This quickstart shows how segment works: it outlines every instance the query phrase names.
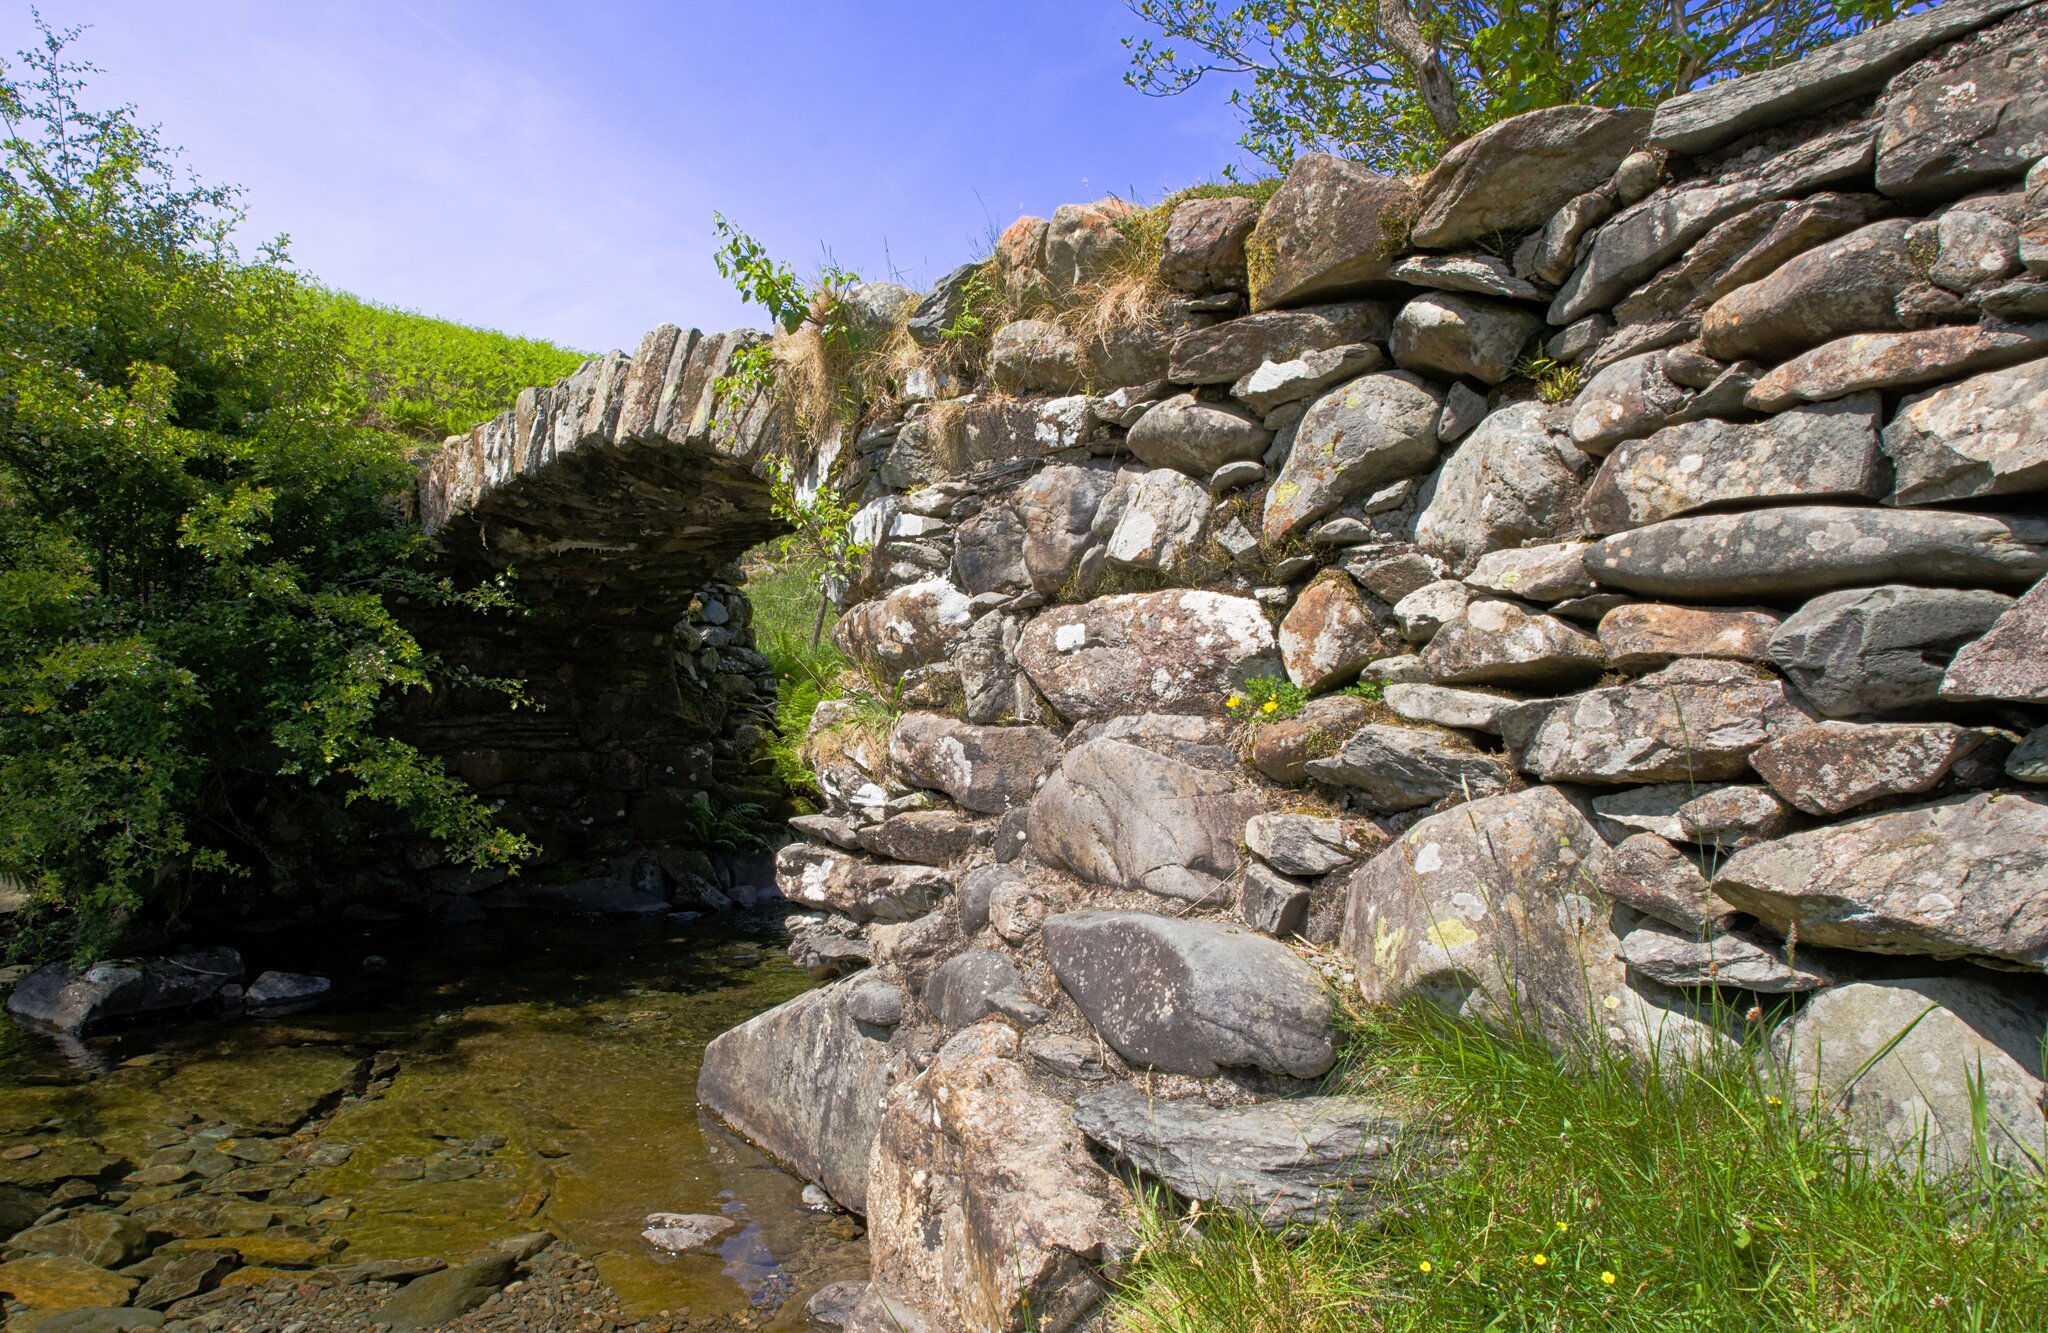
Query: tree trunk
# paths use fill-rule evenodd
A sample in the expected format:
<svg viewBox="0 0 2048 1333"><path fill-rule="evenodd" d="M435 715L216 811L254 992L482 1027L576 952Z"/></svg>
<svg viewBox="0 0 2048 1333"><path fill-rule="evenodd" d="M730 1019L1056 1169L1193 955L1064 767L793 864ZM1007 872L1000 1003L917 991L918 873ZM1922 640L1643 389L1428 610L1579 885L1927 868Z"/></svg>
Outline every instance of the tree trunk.
<svg viewBox="0 0 2048 1333"><path fill-rule="evenodd" d="M1438 133L1449 145L1462 140L1458 89L1444 65L1439 49L1424 31L1409 0L1380 0L1381 25L1389 45L1414 78L1420 95Z"/></svg>

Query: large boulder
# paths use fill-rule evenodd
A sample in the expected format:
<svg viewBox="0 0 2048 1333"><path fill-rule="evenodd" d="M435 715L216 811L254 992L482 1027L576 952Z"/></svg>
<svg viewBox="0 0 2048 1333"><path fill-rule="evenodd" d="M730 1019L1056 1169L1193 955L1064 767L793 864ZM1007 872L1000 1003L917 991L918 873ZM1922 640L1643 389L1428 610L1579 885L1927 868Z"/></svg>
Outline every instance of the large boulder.
<svg viewBox="0 0 2048 1333"><path fill-rule="evenodd" d="M1969 1173L1980 1163L1979 1144L1993 1163L2038 1173L2044 1133L2041 1052L2044 1015L2039 1005L1985 981L1950 976L1841 985L1817 996L1773 1036L1773 1061L1788 1083L1786 1100L1798 1106L1821 1105L1833 1113L1886 1164L1906 1175Z"/></svg>
<svg viewBox="0 0 2048 1333"><path fill-rule="evenodd" d="M1892 219L1871 224L1792 259L1767 277L1731 292L1711 306L1701 321L1700 340L1707 354L1726 361L1749 359L1777 362L1846 334L1909 328L1899 297L1919 278L1907 244L1908 220Z"/></svg>
<svg viewBox="0 0 2048 1333"><path fill-rule="evenodd" d="M1622 441L1642 437L1686 416L1695 394L1671 379L1667 371L1667 350L1662 348L1615 360L1588 379L1570 405L1569 430L1572 440L1588 453L1605 454Z"/></svg>
<svg viewBox="0 0 2048 1333"><path fill-rule="evenodd" d="M1940 692L1945 699L1992 699L2036 703L2048 702L2048 655L2039 650L2048 640L2048 580L2037 584L2001 615L1985 635L1959 649L1945 675Z"/></svg>
<svg viewBox="0 0 2048 1333"><path fill-rule="evenodd" d="M1301 1079L1320 1077L1334 1064L1333 1004L1316 973L1282 944L1246 930L1210 922L1162 917L1139 912L1087 910L1053 916L1042 929L1048 958L1058 979L1102 1038L1132 1066L1208 1078L1230 1068L1256 1068Z"/></svg>
<svg viewBox="0 0 2048 1333"><path fill-rule="evenodd" d="M1668 426L1645 438L1624 442L1606 458L1585 494L1587 529L1596 534L1614 533L1709 508L1777 501L1878 498L1888 482L1878 451L1879 396L1871 393L1827 403L1800 407L1752 424L1709 419Z"/></svg>
<svg viewBox="0 0 2048 1333"><path fill-rule="evenodd" d="M1986 373L1907 398L1884 432L1884 452L1891 458L1898 478L1891 503L1917 505L2048 490L2048 371L2048 358Z"/></svg>
<svg viewBox="0 0 2048 1333"><path fill-rule="evenodd" d="M697 1099L747 1140L855 1213L867 1213L869 1163L885 1093L913 1070L907 1057L890 1047L890 1030L864 1024L856 1017L858 995L867 979L856 976L806 993L749 1020L713 1039L705 1049L697 1083Z"/></svg>
<svg viewBox="0 0 2048 1333"><path fill-rule="evenodd" d="M1173 710L1177 706L1217 705L1251 676L1271 673L1279 667L1273 632L1256 600L1205 591L1170 590L1156 593L1116 595L1044 611L1027 624L1016 649L1017 660L1053 708L1068 720L1084 720L1124 713Z"/></svg>
<svg viewBox="0 0 2048 1333"><path fill-rule="evenodd" d="M1451 1148L1442 1136L1393 1107L1356 1097L1324 1096L1274 1100L1250 1106L1212 1107L1203 1099L1160 1100L1133 1086L1121 1085L1086 1094L1075 1105L1075 1122L1085 1135L1184 1198L1246 1211L1269 1229L1290 1229L1330 1221L1364 1223L1399 1201L1405 1184L1430 1171Z"/></svg>
<svg viewBox="0 0 2048 1333"><path fill-rule="evenodd" d="M107 960L78 971L63 963L47 964L28 973L13 988L6 1002L6 1012L35 1025L74 1035L84 1034L124 1020L177 1013L216 1001L223 987L240 981L245 973L240 955L232 949L219 947L186 951L161 958Z"/></svg>
<svg viewBox="0 0 2048 1333"><path fill-rule="evenodd" d="M889 758L906 781L944 792L964 809L995 815L1029 802L1043 776L1060 760L1060 740L1046 728L1031 726L1003 727L970 725L937 714L911 713L900 719L890 734Z"/></svg>
<svg viewBox="0 0 2048 1333"><path fill-rule="evenodd" d="M1976 58L1942 69L1888 100L1877 148L1876 184L1885 194L1911 203L1924 204L1959 195L1998 181L2015 180L2048 151L2048 95L2038 74L2048 59L2048 36L2036 24Z"/></svg>
<svg viewBox="0 0 2048 1333"><path fill-rule="evenodd" d="M1113 473L1068 465L1055 465L1036 472L1017 489L1013 505L1023 528L1021 558L1030 587L1041 594L1057 594L1073 580L1087 551L1097 543L1091 528L1097 508L1114 483Z"/></svg>
<svg viewBox="0 0 2048 1333"><path fill-rule="evenodd" d="M1444 250L1497 233L1516 233L1540 225L1575 196L1605 183L1625 156L1636 147L1649 126L1649 111L1566 105L1539 109L1506 119L1458 143L1445 154L1420 187L1421 210L1413 225L1413 245Z"/></svg>
<svg viewBox="0 0 2048 1333"><path fill-rule="evenodd" d="M1788 731L1750 754L1751 765L1788 802L1811 815L1833 815L1878 799L1927 793L1967 759L1986 769L2002 762L2012 743L2009 735L1989 728L1971 728L1944 722L1920 722L1863 724L1830 721Z"/></svg>
<svg viewBox="0 0 2048 1333"><path fill-rule="evenodd" d="M1375 372L1336 386L1315 399L1298 425L1292 447L1266 498L1262 533L1267 544L1277 544L1346 502L1374 489L1424 471L1437 459L1436 422L1442 406L1442 391L1408 372Z"/></svg>
<svg viewBox="0 0 2048 1333"><path fill-rule="evenodd" d="M1588 568L1603 585L1641 594L1699 600L1797 597L1909 578L1919 585L2023 588L2048 571L2048 519L1926 511L1894 511L1827 506L1798 506L1743 513L1684 517L1625 532L1595 543L1587 558Z"/></svg>
<svg viewBox="0 0 2048 1333"><path fill-rule="evenodd" d="M1885 812L1797 834L1739 852L1726 863L1713 883L1721 896L1782 932L1795 931L1805 943L1885 953L1987 958L2035 971L2048 970L2048 797L2029 792L1995 792L1955 797L1908 809Z"/></svg>
<svg viewBox="0 0 2048 1333"><path fill-rule="evenodd" d="M973 1329L1001 1333L1073 1329L1099 1304L1133 1238L1123 1217L1126 1193L1092 1158L1066 1107L1034 1089L1018 1057L1018 1035L1001 1024L984 1024L953 1037L920 1075L893 1090L882 1110L867 1193L868 1246L875 1284L902 1294L939 1329ZM894 1318L876 1328L904 1326Z"/></svg>
<svg viewBox="0 0 2048 1333"><path fill-rule="evenodd" d="M1393 309L1384 302L1340 302L1294 310L1264 312L1181 333L1173 342L1168 376L1178 384L1231 384L1267 362L1286 362L1314 352L1345 346L1386 342L1389 336Z"/></svg>
<svg viewBox="0 0 2048 1333"><path fill-rule="evenodd" d="M1133 245L1120 224L1140 211L1136 206L1113 195L1089 203L1060 205L1047 225L1043 247L1043 267L1054 293L1069 291L1104 274L1120 253Z"/></svg>
<svg viewBox="0 0 2048 1333"><path fill-rule="evenodd" d="M1981 590L1916 588L1896 584L1824 594L1805 604L1779 627L1770 643L1770 658L1823 715L1836 718L1889 715L1921 708L1937 701L1945 669L1958 648L1984 635L2014 602L2005 595Z"/></svg>
<svg viewBox="0 0 2048 1333"><path fill-rule="evenodd" d="M1402 179L1377 174L1358 163L1323 154L1308 154L1296 159L1246 244L1251 298L1255 311L1294 305L1368 290L1382 284L1405 245L1418 208L1413 187Z"/></svg>
<svg viewBox="0 0 2048 1333"><path fill-rule="evenodd" d="M1470 603L1462 615L1442 625L1422 653L1422 667L1437 684L1511 686L1541 689L1567 689L1591 683L1606 670L1606 660L1597 640L1555 617L1532 612L1513 602L1488 598Z"/></svg>
<svg viewBox="0 0 2048 1333"><path fill-rule="evenodd" d="M1273 435L1246 411L1234 404L1201 402L1189 394L1182 394L1151 407L1126 436L1125 444L1136 458L1153 467L1173 468L1204 479L1227 463L1261 458Z"/></svg>
<svg viewBox="0 0 2048 1333"><path fill-rule="evenodd" d="M1468 377L1489 385L1499 383L1510 375L1524 346L1543 323L1539 316L1523 307L1475 296L1438 292L1416 297L1405 305L1395 320L1391 341L1392 357L1401 368L1453 378Z"/></svg>
<svg viewBox="0 0 2048 1333"><path fill-rule="evenodd" d="M1261 205L1246 197L1188 199L1175 206L1169 217L1158 270L1160 279L1171 288L1193 294L1245 289L1246 281L1246 242L1258 220Z"/></svg>
<svg viewBox="0 0 2048 1333"><path fill-rule="evenodd" d="M1278 647L1290 681L1311 694L1350 681L1367 663L1391 652L1383 637L1384 627L1358 586L1341 570L1330 570L1317 577L1303 590L1280 624Z"/></svg>
<svg viewBox="0 0 2048 1333"><path fill-rule="evenodd" d="M1623 980L1607 910L1592 887L1606 848L1585 818L1555 789L1541 787L1491 798L1423 819L1350 877L1342 943L1367 1003L1389 1004L1424 998L1466 1018L1502 1024L1523 1023L1562 1046L1581 1042L1604 999L1621 991Z"/></svg>
<svg viewBox="0 0 2048 1333"><path fill-rule="evenodd" d="M808 843L791 843L776 853L777 886L785 898L808 907L833 911L861 921L905 921L926 913L951 887L952 881L944 872L932 867L870 862Z"/></svg>
<svg viewBox="0 0 2048 1333"><path fill-rule="evenodd" d="M1024 319L1005 324L997 330L989 345L989 376L996 387L1010 393L1050 392L1056 394L1072 393L1087 382L1089 369L1087 352L1081 341L1050 320Z"/></svg>
<svg viewBox="0 0 2048 1333"><path fill-rule="evenodd" d="M1845 195L1827 192L1805 200L1773 200L1745 209L1715 226L1695 243L1680 260L1615 307L1615 318L1623 326L1688 319L1739 287L1766 276L1791 257L1869 222L1882 208L1882 201L1871 195Z"/></svg>
<svg viewBox="0 0 2048 1333"><path fill-rule="evenodd" d="M1470 573L1481 555L1530 541L1575 536L1581 525L1585 480L1597 461L1575 446L1565 432L1566 409L1529 402L1510 405L1488 415L1443 465L1414 531L1421 550L1443 561L1457 576Z"/></svg>
<svg viewBox="0 0 2048 1333"><path fill-rule="evenodd" d="M1032 803L1028 829L1031 848L1039 858L1089 880L1189 901L1223 901L1222 882L1239 868L1239 846L1245 821L1259 810L1257 798L1232 776L1192 765L1126 741L1104 738L1085 742L1069 752Z"/></svg>
<svg viewBox="0 0 2048 1333"><path fill-rule="evenodd" d="M1024 561L1025 529L1014 507L998 503L989 505L960 523L955 533L950 574L952 581L971 598L991 593L1013 596L1031 589Z"/></svg>
<svg viewBox="0 0 2048 1333"><path fill-rule="evenodd" d="M879 599L861 603L840 616L832 630L833 641L845 654L893 678L900 678L904 672L943 660L965 632L973 616L967 595L944 578L932 578L895 589Z"/></svg>
<svg viewBox="0 0 2048 1333"><path fill-rule="evenodd" d="M1355 731L1335 755L1311 761L1306 766L1311 779L1356 790L1372 810L1392 814L1429 805L1453 796L1481 797L1501 792L1508 784L1510 772L1498 756L1477 750L1469 741L1451 732L1402 725L1370 724Z"/></svg>
<svg viewBox="0 0 2048 1333"><path fill-rule="evenodd" d="M1746 774L1749 754L1766 742L1810 720L1792 699L1781 680L1761 678L1739 663L1685 659L1632 683L1588 691L1562 700L1533 703L1504 717L1502 728L1521 769L1542 781L1611 784L1726 781Z"/></svg>

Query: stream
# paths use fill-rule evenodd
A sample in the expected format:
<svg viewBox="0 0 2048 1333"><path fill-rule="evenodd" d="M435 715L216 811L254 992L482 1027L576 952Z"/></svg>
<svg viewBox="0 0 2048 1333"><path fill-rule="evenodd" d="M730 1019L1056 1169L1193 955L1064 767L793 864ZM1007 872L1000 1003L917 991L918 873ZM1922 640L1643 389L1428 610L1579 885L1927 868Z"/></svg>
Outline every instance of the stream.
<svg viewBox="0 0 2048 1333"><path fill-rule="evenodd" d="M313 1266L431 1257L457 1262L511 1236L547 1230L593 1265L626 1314L733 1318L737 1328L802 1329L804 1300L821 1285L866 1274L865 1242L856 1218L803 1204L801 1184L697 1110L694 1087L703 1046L722 1031L808 988L809 978L784 958L782 927L771 914L610 925L512 913L473 927L351 924L237 940L252 974L268 967L330 976L337 988L320 1009L283 1018L190 1021L68 1043L0 1022L0 1186L45 1193L71 1179L93 1178L158 1237L234 1249L247 1267L229 1283L301 1273ZM738 1223L703 1253L665 1254L640 1237L648 1213L721 1213Z"/></svg>

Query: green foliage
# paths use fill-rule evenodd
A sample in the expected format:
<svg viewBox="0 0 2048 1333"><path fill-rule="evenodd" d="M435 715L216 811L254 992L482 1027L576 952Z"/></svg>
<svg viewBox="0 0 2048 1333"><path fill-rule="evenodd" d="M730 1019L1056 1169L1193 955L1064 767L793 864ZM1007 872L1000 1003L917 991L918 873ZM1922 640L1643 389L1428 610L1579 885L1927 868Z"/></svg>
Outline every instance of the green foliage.
<svg viewBox="0 0 2048 1333"><path fill-rule="evenodd" d="M822 568L801 558L768 558L750 568L747 589L752 606L756 648L766 657L777 679L776 734L766 745L778 780L802 802L815 795L815 778L800 752L818 704L839 694L841 680L851 666L824 632L830 626L819 616Z"/></svg>
<svg viewBox="0 0 2048 1333"><path fill-rule="evenodd" d="M1513 375L1534 383L1541 401L1548 404L1557 404L1569 401L1576 396L1582 385L1584 376L1581 366L1559 362L1536 349L1521 357L1513 368Z"/></svg>
<svg viewBox="0 0 2048 1333"><path fill-rule="evenodd" d="M1574 102L1645 106L1698 83L1781 64L1838 38L1893 18L1909 5L1886 0L1612 0L1590 3L1414 4L1403 0L1125 0L1128 7L1160 36L1124 39L1132 60L1125 83L1153 97L1180 94L1211 75L1236 82L1229 97L1246 129L1240 142L1254 157L1282 170L1303 152L1334 152L1391 172L1426 169L1453 143L1501 119L1535 108Z"/></svg>
<svg viewBox="0 0 2048 1333"><path fill-rule="evenodd" d="M1757 1071L1754 1050L1684 1061L1666 1054L1658 1077L1612 1053L1572 1072L1536 1038L1490 1034L1425 1010L1354 1013L1344 1089L1391 1102L1464 1142L1464 1151L1444 1175L1410 1182L1397 1209L1370 1227L1321 1226L1295 1237L1277 1237L1233 1213L1179 1216L1154 1197L1141 1224L1143 1243L1118 1300L1113 1326L1127 1333L1425 1331L1448 1329L1607 1329L1649 1331L2036 1329L2048 1324L2048 1193L2039 1179L1992 1175L1973 1181L1940 1183L1880 1166L1846 1143L1829 1117L1780 1097Z"/></svg>
<svg viewBox="0 0 2048 1333"><path fill-rule="evenodd" d="M1361 679L1345 689L1340 693L1375 703L1385 702L1385 683L1376 679Z"/></svg>
<svg viewBox="0 0 2048 1333"><path fill-rule="evenodd" d="M0 173L0 867L31 886L32 906L14 949L100 950L145 901L175 910L200 885L256 870L262 841L244 825L255 798L330 783L346 798L394 806L469 865L513 861L528 849L436 762L378 732L377 721L398 692L430 686L433 665L382 602L420 540L391 499L410 483L405 440L364 426L334 302L289 268L280 242L245 263L232 242L240 211L234 190L180 182L170 152L126 110L86 111L77 102L88 68L65 57L73 33L44 30L42 44L0 77L5 167ZM412 593L455 596L413 577Z"/></svg>
<svg viewBox="0 0 2048 1333"><path fill-rule="evenodd" d="M1309 696L1284 675L1269 675L1246 679L1240 692L1226 699L1226 706L1233 714L1257 723L1285 720L1298 715L1307 704Z"/></svg>
<svg viewBox="0 0 2048 1333"><path fill-rule="evenodd" d="M990 318L1001 310L1002 294L995 280L994 263L990 261L977 267L963 285L961 308L953 322L940 331L941 338L949 344L980 337L987 332Z"/></svg>
<svg viewBox="0 0 2048 1333"><path fill-rule="evenodd" d="M744 299L765 308L777 330L791 334L809 325L818 333L828 354L842 353L851 346L852 332L838 295L861 279L828 258L810 284L800 279L791 265L775 260L758 239L734 226L721 214L714 212L714 229L723 240L713 259L721 275L731 281ZM772 388L775 370L773 345L762 343L744 349L733 358L733 368L714 383L718 397L732 401Z"/></svg>
<svg viewBox="0 0 2048 1333"><path fill-rule="evenodd" d="M587 355L548 342L473 328L368 302L343 293L321 293L315 304L338 326L348 388L344 397L363 424L433 442L464 432L505 410L524 387L551 383L572 373Z"/></svg>
<svg viewBox="0 0 2048 1333"><path fill-rule="evenodd" d="M684 821L686 833L693 844L704 849L727 852L769 847L769 843L762 831L766 818L766 810L755 802L739 802L717 809L707 798L689 806Z"/></svg>
<svg viewBox="0 0 2048 1333"><path fill-rule="evenodd" d="M790 526L792 532L781 539L783 557L796 559L817 571L820 589L827 580L848 578L868 552L868 546L852 541L849 528L858 506L827 483L807 492L798 485L793 464L779 457L769 463L772 514Z"/></svg>

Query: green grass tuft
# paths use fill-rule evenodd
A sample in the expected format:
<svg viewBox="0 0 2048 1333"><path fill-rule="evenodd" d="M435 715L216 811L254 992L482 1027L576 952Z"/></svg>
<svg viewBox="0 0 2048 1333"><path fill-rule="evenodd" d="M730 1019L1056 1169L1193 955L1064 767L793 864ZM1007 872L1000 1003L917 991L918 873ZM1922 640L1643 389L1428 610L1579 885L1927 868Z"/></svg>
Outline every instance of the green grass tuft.
<svg viewBox="0 0 2048 1333"><path fill-rule="evenodd" d="M851 665L829 636L836 617L828 606L820 622L819 566L813 561L773 558L763 553L750 564L746 590L752 604L756 647L767 659L777 679L776 735L767 745L776 776L801 805L811 805L816 793L815 778L801 752L812 715L820 703L841 693L841 680ZM819 631L815 647L811 641L814 628Z"/></svg>
<svg viewBox="0 0 2048 1333"><path fill-rule="evenodd" d="M1671 1066L1657 1079L1616 1058L1571 1073L1540 1042L1482 1033L1426 1010L1354 1013L1345 1085L1440 1119L1468 1148L1448 1174L1413 1186L1403 1212L1378 1229L1326 1226L1286 1239L1230 1213L1180 1214L1155 1197L1141 1206L1141 1246L1114 1304L1113 1327L1131 1333L1610 1329L1694 1333L1703 1330L2037 1330L2048 1326L2048 1195L2040 1181L2001 1177L1940 1184L1887 1169L1849 1146L1822 1115L1775 1099L1745 1055Z"/></svg>

